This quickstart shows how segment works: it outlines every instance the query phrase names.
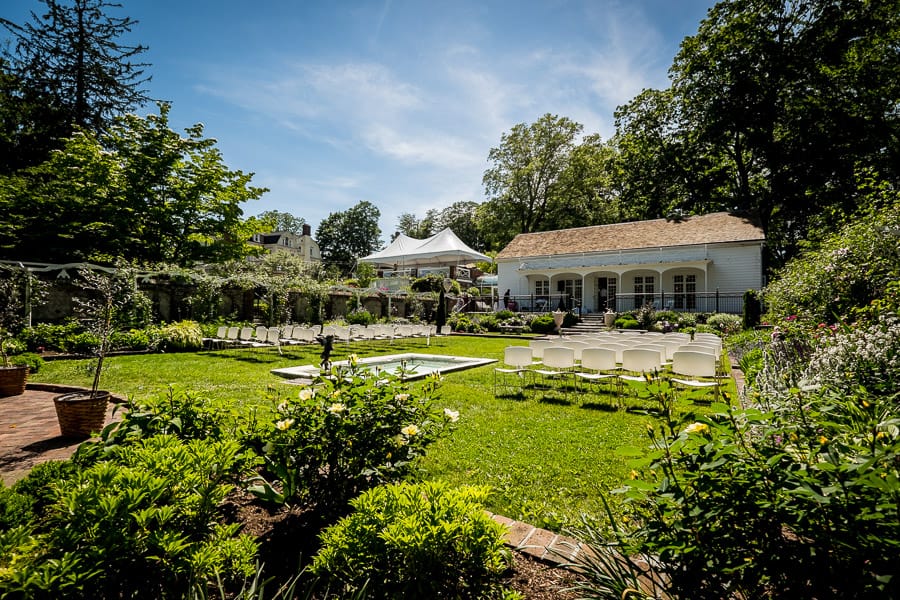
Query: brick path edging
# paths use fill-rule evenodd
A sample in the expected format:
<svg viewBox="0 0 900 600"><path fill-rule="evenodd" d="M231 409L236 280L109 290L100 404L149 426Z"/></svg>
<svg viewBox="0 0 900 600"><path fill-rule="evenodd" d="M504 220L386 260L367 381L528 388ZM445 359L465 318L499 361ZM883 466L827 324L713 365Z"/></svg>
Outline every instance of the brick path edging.
<svg viewBox="0 0 900 600"><path fill-rule="evenodd" d="M573 538L561 535L500 515L487 512L493 520L505 526L504 543L509 547L515 550L526 554L539 561L552 566L560 566L573 561L582 549L583 545Z"/></svg>

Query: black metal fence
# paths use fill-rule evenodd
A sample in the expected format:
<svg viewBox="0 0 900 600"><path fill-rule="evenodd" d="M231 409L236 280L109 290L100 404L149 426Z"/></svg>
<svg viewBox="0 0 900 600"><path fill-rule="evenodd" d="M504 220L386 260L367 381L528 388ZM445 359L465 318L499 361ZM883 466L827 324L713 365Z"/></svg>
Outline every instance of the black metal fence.
<svg viewBox="0 0 900 600"><path fill-rule="evenodd" d="M687 294L678 294L662 291L650 294L619 293L612 298L602 298L606 306L601 306L597 303L585 303L593 308L593 312L604 312L607 307L618 313L634 311L649 303L656 310L670 310L678 312L703 313L724 313L741 314L743 310L743 293L731 292L699 292ZM516 312L548 312L557 310L578 311L581 307L581 299L562 293L542 295L513 295L500 299L500 308L507 308Z"/></svg>

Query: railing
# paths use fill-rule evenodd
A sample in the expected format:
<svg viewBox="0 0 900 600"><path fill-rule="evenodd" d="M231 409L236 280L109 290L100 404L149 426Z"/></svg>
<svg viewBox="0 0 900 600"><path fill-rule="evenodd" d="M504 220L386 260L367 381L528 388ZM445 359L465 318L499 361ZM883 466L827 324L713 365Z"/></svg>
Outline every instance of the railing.
<svg viewBox="0 0 900 600"><path fill-rule="evenodd" d="M618 313L631 312L648 303L656 310L671 310L677 312L704 313L724 313L741 314L743 310L743 293L729 292L700 292L688 294L678 294L663 291L650 294L618 293L614 298L609 300L611 308ZM551 312L556 310L579 311L581 307L581 300L562 293L549 294L515 295L509 296L508 306L504 307L504 298L500 299L500 308L508 308L516 312ZM597 313L603 310L594 308Z"/></svg>
<svg viewBox="0 0 900 600"><path fill-rule="evenodd" d="M743 293L719 292L703 292L678 294L663 291L650 294L634 294L620 293L615 296L613 309L619 313L633 311L648 303L656 310L671 310L677 312L704 313L724 313L741 314L743 310Z"/></svg>
<svg viewBox="0 0 900 600"><path fill-rule="evenodd" d="M580 310L581 304L581 300L564 293L547 294L513 295L508 297L508 304L504 307L505 297L500 300L500 308L507 308L515 312L538 312L543 313L558 310L570 311L575 310Z"/></svg>

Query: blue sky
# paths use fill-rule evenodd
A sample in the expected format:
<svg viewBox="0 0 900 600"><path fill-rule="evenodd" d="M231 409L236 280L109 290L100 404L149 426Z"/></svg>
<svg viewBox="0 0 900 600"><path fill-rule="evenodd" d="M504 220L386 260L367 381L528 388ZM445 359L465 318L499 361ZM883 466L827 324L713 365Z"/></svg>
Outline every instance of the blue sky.
<svg viewBox="0 0 900 600"><path fill-rule="evenodd" d="M178 130L199 122L218 144L230 168L256 173L254 183L272 190L243 209L249 215L273 209L304 217L314 230L329 213L347 209L364 199L381 209L382 239L387 242L402 212L422 215L430 208L443 208L456 201L485 201L482 177L490 148L516 123L531 123L547 112L582 122L586 133L600 133L606 140L613 131L613 110L644 88L667 86L667 71L683 37L693 34L714 0L481 0L413 1L223 0L121 0L125 7L115 14L137 19L133 39L150 47L144 58L151 64L150 96L172 102L171 125ZM17 0L3 15L21 24L30 10L43 11L37 0Z"/></svg>

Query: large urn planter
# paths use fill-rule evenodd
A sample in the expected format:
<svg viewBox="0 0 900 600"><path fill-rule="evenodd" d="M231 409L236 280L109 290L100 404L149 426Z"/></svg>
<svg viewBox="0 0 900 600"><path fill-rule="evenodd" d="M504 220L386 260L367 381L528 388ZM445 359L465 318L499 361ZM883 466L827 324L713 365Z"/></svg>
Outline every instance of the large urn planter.
<svg viewBox="0 0 900 600"><path fill-rule="evenodd" d="M0 366L0 397L4 397L22 395L25 391L27 378L29 371L29 366L12 366L6 367Z"/></svg>
<svg viewBox="0 0 900 600"><path fill-rule="evenodd" d="M105 422L107 408L111 397L110 392L100 391L92 393L89 390L64 394L53 398L62 437L90 437L92 433L101 431Z"/></svg>

